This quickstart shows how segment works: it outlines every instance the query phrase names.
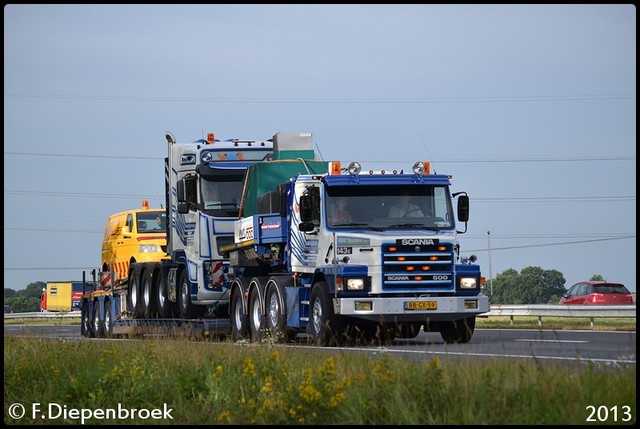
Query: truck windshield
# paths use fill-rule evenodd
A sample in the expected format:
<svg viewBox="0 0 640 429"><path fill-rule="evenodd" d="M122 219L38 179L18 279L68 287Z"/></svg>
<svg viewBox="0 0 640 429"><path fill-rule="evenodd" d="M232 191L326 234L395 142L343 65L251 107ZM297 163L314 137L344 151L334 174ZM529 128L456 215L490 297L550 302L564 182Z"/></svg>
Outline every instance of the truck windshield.
<svg viewBox="0 0 640 429"><path fill-rule="evenodd" d="M243 183L244 175L232 175L226 176L218 175L211 177L202 177L200 183L202 207L203 212L213 216L222 217L238 217L239 211L239 207L242 195Z"/></svg>
<svg viewBox="0 0 640 429"><path fill-rule="evenodd" d="M329 228L343 229L377 229L382 230L408 228L422 228L434 230L454 228L455 222L448 187L427 185L401 186L334 186L325 188L326 195L324 209L326 223Z"/></svg>

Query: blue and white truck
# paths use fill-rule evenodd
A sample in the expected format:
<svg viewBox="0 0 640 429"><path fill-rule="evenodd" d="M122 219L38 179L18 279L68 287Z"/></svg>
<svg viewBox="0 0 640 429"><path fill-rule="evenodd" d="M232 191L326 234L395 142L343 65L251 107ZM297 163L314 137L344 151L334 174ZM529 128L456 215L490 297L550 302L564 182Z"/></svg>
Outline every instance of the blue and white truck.
<svg viewBox="0 0 640 429"><path fill-rule="evenodd" d="M394 171L363 171L356 161L342 169L339 162L314 161L311 148L308 144L306 157L286 157L250 166L247 172L241 216L235 223L234 243L222 248L230 257L230 319L233 338L260 341L266 334L272 338L287 340L302 332L309 335L319 345L339 345L349 341L416 337L422 327L426 331L439 331L446 342L464 343L471 340L477 315L490 311L488 297L480 292L484 281L475 257L461 258L457 234L466 231L470 201L465 192L451 193L450 176L430 173L428 162L417 162L410 173ZM337 219L334 212L340 200L347 202L348 218Z"/></svg>

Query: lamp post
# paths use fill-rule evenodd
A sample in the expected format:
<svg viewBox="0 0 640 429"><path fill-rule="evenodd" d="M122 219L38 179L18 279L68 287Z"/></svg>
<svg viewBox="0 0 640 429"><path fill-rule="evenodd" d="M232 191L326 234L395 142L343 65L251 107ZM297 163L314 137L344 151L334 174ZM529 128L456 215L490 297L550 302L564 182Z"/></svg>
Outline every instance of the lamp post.
<svg viewBox="0 0 640 429"><path fill-rule="evenodd" d="M490 296L493 297L492 280L492 274L491 253L491 245L490 232L488 229L487 233L488 237L488 251L489 267L490 287Z"/></svg>

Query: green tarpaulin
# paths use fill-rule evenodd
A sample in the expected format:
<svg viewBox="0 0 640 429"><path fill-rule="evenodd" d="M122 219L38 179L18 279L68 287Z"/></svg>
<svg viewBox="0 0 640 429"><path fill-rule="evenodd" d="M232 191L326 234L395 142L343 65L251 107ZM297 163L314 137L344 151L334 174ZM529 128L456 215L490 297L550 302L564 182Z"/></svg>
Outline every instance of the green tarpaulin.
<svg viewBox="0 0 640 429"><path fill-rule="evenodd" d="M285 160L276 160L265 162L260 162L248 167L245 178L245 182L242 199L240 217L248 217L261 212L258 209L258 200L265 197L268 193L273 192L271 199L279 200L280 196L276 194L278 190L278 185L289 182L290 178L294 177L300 174L323 174L328 172L329 162L313 160L289 159ZM275 212L280 211L277 209L273 209L266 212Z"/></svg>

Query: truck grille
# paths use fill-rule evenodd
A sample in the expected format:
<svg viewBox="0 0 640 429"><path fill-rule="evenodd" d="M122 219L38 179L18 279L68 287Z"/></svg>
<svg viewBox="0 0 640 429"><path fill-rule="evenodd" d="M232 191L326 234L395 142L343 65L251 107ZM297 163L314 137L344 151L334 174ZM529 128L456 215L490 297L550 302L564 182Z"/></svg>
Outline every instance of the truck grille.
<svg viewBox="0 0 640 429"><path fill-rule="evenodd" d="M451 291L455 289L453 280L454 258L453 247L451 243L437 244L399 245L390 243L382 245L383 261L383 291Z"/></svg>

